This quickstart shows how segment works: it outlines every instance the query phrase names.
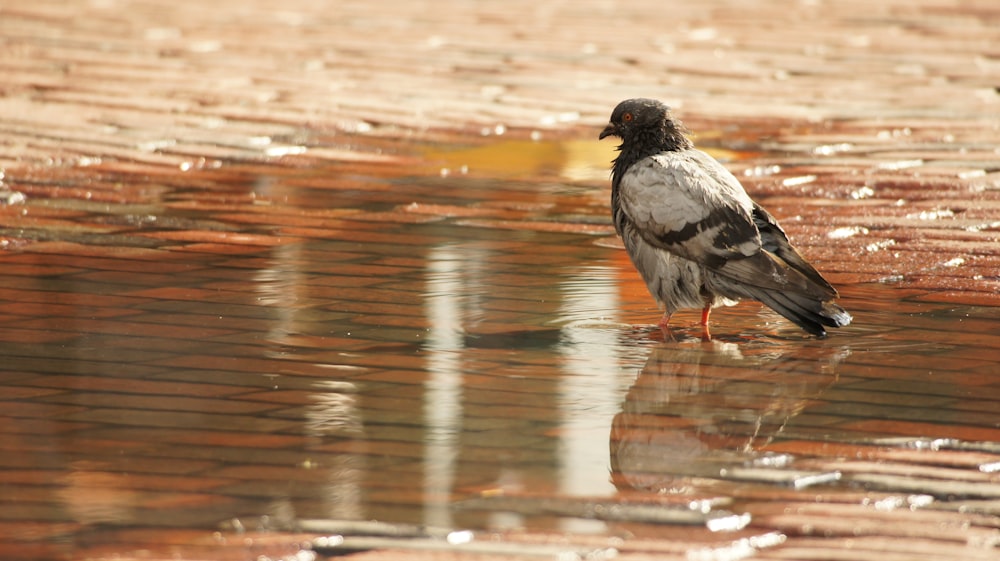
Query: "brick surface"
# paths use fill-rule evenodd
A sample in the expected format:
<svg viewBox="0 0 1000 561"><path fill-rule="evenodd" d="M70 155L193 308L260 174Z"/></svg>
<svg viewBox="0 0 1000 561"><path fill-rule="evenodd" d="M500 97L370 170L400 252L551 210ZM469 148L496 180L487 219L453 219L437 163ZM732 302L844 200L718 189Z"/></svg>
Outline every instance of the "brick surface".
<svg viewBox="0 0 1000 561"><path fill-rule="evenodd" d="M473 4L458 2L320 5L309 1L157 4L139 0L96 3L40 1L0 8L0 299L0 557L16 559L298 559L312 534L295 531L308 518L476 529L478 541L513 547L470 554L432 537L417 542L388 536L357 559L515 559L616 547L621 559L993 559L1000 539L996 494L1000 444L1000 264L995 133L998 122L997 8L991 3L871 2L670 5L596 2ZM701 341L696 311L677 314L670 335L654 329L660 315L628 261L608 219L608 165L614 145L594 138L616 102L637 95L663 98L687 122L697 143L722 160L779 219L802 250L838 287L856 323L817 342L753 302L714 313L714 341ZM700 524L651 523L635 513L660 513L694 503ZM707 519L742 514L743 529L714 531Z"/></svg>

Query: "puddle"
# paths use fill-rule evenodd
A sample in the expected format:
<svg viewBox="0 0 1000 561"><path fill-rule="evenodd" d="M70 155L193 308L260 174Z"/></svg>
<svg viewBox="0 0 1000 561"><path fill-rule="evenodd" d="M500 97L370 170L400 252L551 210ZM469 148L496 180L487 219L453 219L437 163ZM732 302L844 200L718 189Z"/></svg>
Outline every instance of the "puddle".
<svg viewBox="0 0 1000 561"><path fill-rule="evenodd" d="M8 516L41 529L30 541L66 555L85 547L114 548L120 528L142 528L155 543L158 531L173 528L234 532L307 528L305 521L377 522L450 529L563 531L610 536L698 536L705 558L713 558L712 536L720 532L742 552L781 544L790 527L773 512L790 503L837 502L861 505L867 495L921 493L936 500L994 501L1000 436L1000 308L930 301L931 290L874 283L838 283L856 323L817 341L761 307L749 303L713 314L715 340L701 341L695 313L678 315L670 337L652 326L660 317L606 224L608 148L592 142L522 142L424 154L446 173L376 175L368 166L306 171L228 185L224 193L176 188L136 209L29 198L23 207L35 226L2 231L22 249L2 254L3 345L1 501ZM907 485L898 476L936 463L923 457L887 459L893 449L915 454L918 442L950 442L934 483ZM836 243L868 244L856 227ZM832 252L813 246L821 268Z"/></svg>

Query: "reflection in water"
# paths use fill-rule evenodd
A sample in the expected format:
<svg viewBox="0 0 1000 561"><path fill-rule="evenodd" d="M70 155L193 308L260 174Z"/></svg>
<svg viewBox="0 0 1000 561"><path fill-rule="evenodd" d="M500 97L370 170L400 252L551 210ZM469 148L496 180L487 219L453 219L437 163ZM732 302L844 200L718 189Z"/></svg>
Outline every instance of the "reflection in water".
<svg viewBox="0 0 1000 561"><path fill-rule="evenodd" d="M612 480L617 487L650 490L670 489L675 478L685 476L718 475L720 469L747 461L782 432L789 421L835 382L837 365L847 354L832 348L812 346L801 347L746 343L740 344L717 340L706 342L690 339L678 342L668 342L654 348L613 421L610 438Z"/></svg>
<svg viewBox="0 0 1000 561"><path fill-rule="evenodd" d="M428 328L424 350L426 374L424 385L423 523L435 526L452 526L451 494L462 485L499 492L516 490L541 479L551 479L563 494L587 495L614 492L607 480L607 448L592 445L603 440L624 387L614 372L620 371L620 346L607 343L615 338L607 320L596 327L579 326L579 321L560 328L558 322L602 317L619 309L615 270L608 268L583 269L569 277L544 262L526 269L523 263L504 261L504 245L486 241L446 244L433 248L428 255L424 305ZM496 528L521 526L519 514L491 511L487 525ZM529 271L533 275L561 275L562 283L521 282ZM524 325L515 319L529 312L545 319L544 324ZM528 405L541 395L551 395L555 399ZM503 351L504 359L497 362L495 348ZM484 372L483 356L491 357Z"/></svg>
<svg viewBox="0 0 1000 561"><path fill-rule="evenodd" d="M461 416L462 373L459 352L463 345L461 318L462 314L463 282L469 280L464 277L478 269L470 261L467 252L465 256L451 246L433 248L428 261L428 275L425 304L429 327L426 344L428 377L425 383L424 404L423 408L426 428L424 455L424 492L427 500L424 524L441 527L452 527L449 499L454 480Z"/></svg>
<svg viewBox="0 0 1000 561"><path fill-rule="evenodd" d="M612 337L607 329L570 326L562 330L564 340L558 347L561 357L559 365L564 374L561 378L558 392L560 408L563 412L561 433L573 436L560 442L560 486L563 493L571 495L592 495L601 491L607 484L606 475L601 468L607 466L606 450L593 446L593 442L601 437L612 415L615 399L608 399L619 391L619 382L615 374L619 364L619 345L607 344ZM618 310L620 307L614 269L594 268L580 270L580 278L564 282L560 289L564 295L559 316L568 319L580 314L582 310Z"/></svg>
<svg viewBox="0 0 1000 561"><path fill-rule="evenodd" d="M253 276L258 306L266 306L273 320L270 324L267 340L279 345L287 344L290 336L296 333L302 310L303 289L308 285L299 264L303 261L301 244L283 244L273 248L271 266L257 270Z"/></svg>
<svg viewBox="0 0 1000 561"><path fill-rule="evenodd" d="M561 434L568 436L560 440L559 460L560 466L558 479L561 494L591 496L612 491L608 486L606 471L608 463L605 447L593 445L601 440L609 420L614 414L613 405L620 390L620 381L614 374L619 368L619 346L609 344L609 330L596 328L567 328L562 331L564 339L558 348L562 357L559 363L562 372L558 392L561 415ZM594 268L580 270L580 278L565 282L561 288L563 295L559 316L571 318L588 310L618 310L618 291L613 272L610 268ZM587 526L603 526L603 523L572 519L563 522L563 531L588 531Z"/></svg>
<svg viewBox="0 0 1000 561"><path fill-rule="evenodd" d="M311 396L315 402L306 409L306 430L309 435L320 437L362 437L363 429L357 411L356 396L357 388L353 383L333 380L321 380L315 384L316 389L321 390Z"/></svg>
<svg viewBox="0 0 1000 561"><path fill-rule="evenodd" d="M325 438L342 438L355 440L363 438L364 434L357 403L357 389L353 383L330 380L323 380L316 383L317 392L312 394L313 404L306 408L306 432L320 443ZM364 454L340 454L326 460L329 464L321 467L327 472L324 487L324 515L336 519L355 520L363 518L362 484L366 467ZM269 511L272 517L278 520L287 519L290 523L295 512L279 501L273 505Z"/></svg>
<svg viewBox="0 0 1000 561"><path fill-rule="evenodd" d="M116 473L111 466L89 461L82 460L71 463L69 472L60 480L61 486L57 492L59 498L74 521L86 524L119 523L132 520L139 498L138 493L131 488L127 474Z"/></svg>
<svg viewBox="0 0 1000 561"><path fill-rule="evenodd" d="M310 403L304 407L304 433L310 437L298 467L311 470L323 470L322 489L319 494L322 516L337 519L356 520L364 517L363 483L367 471L364 453L323 454L322 447L334 439L361 443L365 435L358 400L358 389L351 381L319 380L313 384ZM270 318L266 340L273 344L266 352L274 357L285 358L284 346L294 343L296 336L308 331L308 313L304 304L310 297L307 276L302 270L304 245L298 244L283 244L273 248L270 266L257 270L253 277L257 306L266 306ZM271 524L288 527L298 515L294 493L275 492L265 509ZM260 372L265 376L276 379L279 374ZM322 456L322 462L313 459Z"/></svg>

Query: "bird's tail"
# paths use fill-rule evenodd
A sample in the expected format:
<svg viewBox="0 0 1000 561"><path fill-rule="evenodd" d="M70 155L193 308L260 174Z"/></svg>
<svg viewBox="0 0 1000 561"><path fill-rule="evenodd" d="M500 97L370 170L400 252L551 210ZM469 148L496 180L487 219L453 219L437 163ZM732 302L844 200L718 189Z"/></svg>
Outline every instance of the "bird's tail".
<svg viewBox="0 0 1000 561"><path fill-rule="evenodd" d="M852 320L852 316L840 306L831 300L821 300L812 295L795 292L770 289L764 289L752 290L758 287L750 287L754 297L782 316L796 324L809 333L818 337L823 337L827 334L825 327L842 327L848 325Z"/></svg>
<svg viewBox="0 0 1000 561"><path fill-rule="evenodd" d="M848 325L852 320L852 316L835 302L838 295L835 289L810 267L811 274L807 275L783 260L765 251L746 259L730 261L715 271L713 276L708 279L716 291L724 295L758 300L811 334L820 337L826 336L825 327L840 327Z"/></svg>

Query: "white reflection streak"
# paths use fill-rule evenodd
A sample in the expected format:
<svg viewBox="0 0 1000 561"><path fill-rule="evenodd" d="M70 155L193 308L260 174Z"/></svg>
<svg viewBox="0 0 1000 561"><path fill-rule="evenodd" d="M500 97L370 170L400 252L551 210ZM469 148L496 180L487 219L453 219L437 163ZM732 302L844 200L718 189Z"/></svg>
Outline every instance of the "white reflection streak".
<svg viewBox="0 0 1000 561"><path fill-rule="evenodd" d="M607 328L594 323L593 327L581 326L564 329L563 343L559 346L563 359L559 401L562 423L560 450L561 473L559 480L564 494L596 496L614 490L608 478L609 452L607 441L608 431L622 397L621 378L617 375L620 362L618 348L611 340L615 335ZM562 284L561 317L590 317L598 320L602 314L619 310L618 292L613 269L604 267L592 267L581 271L577 277Z"/></svg>
<svg viewBox="0 0 1000 561"><path fill-rule="evenodd" d="M267 336L269 341L281 344L285 343L289 335L294 333L299 309L297 305L301 296L303 276L296 265L302 261L300 244L288 244L279 246L273 249L273 266L255 271L253 278L257 294L256 304L273 308L273 321L269 322L270 328Z"/></svg>
<svg viewBox="0 0 1000 561"><path fill-rule="evenodd" d="M424 415L427 434L424 451L424 463L425 525L451 528L452 523L449 499L454 481L458 432L461 416L460 398L462 389L460 351L463 345L461 325L461 300L463 292L463 265L467 264L453 247L435 247L429 255L426 306L429 329L426 346L428 375L424 395Z"/></svg>
<svg viewBox="0 0 1000 561"><path fill-rule="evenodd" d="M363 438L364 430L358 410L356 396L357 388L350 382L323 379L315 384L319 391L311 396L315 403L306 408L306 431L321 443L324 437L343 438ZM364 456L347 453L329 458L323 468L328 471L328 480L325 486L327 516L336 519L361 520L363 513L362 484L364 469ZM276 502L271 516L276 520L280 520L282 502Z"/></svg>

